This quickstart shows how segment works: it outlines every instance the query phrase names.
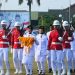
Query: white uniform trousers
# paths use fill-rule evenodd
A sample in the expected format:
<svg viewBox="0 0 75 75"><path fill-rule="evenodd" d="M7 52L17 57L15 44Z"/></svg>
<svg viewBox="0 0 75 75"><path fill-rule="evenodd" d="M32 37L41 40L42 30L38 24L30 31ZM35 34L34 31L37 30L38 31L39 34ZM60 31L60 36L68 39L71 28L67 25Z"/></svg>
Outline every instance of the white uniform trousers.
<svg viewBox="0 0 75 75"><path fill-rule="evenodd" d="M13 49L13 60L15 69L19 71L22 71L22 59L23 49Z"/></svg>
<svg viewBox="0 0 75 75"><path fill-rule="evenodd" d="M65 60L66 57L68 68L68 70L72 69L72 50L70 49L63 49L63 58L62 65L62 69L66 70L66 65L64 60Z"/></svg>
<svg viewBox="0 0 75 75"><path fill-rule="evenodd" d="M9 48L0 48L0 69L3 70L4 69L3 66L3 58L6 66L6 69L9 70L10 68L9 59L8 58L8 54Z"/></svg>
<svg viewBox="0 0 75 75"><path fill-rule="evenodd" d="M47 50L47 57L48 69L51 69L51 50Z"/></svg>
<svg viewBox="0 0 75 75"><path fill-rule="evenodd" d="M58 75L60 74L62 67L62 59L63 51L61 50L51 50L51 65L53 73L53 75L56 75L56 71L58 71Z"/></svg>
<svg viewBox="0 0 75 75"><path fill-rule="evenodd" d="M33 62L34 56L29 55L25 55L24 51L23 53L23 57L22 62L24 64L26 72L26 75L28 74L31 75L32 73Z"/></svg>
<svg viewBox="0 0 75 75"><path fill-rule="evenodd" d="M46 55L35 55L35 60L37 63L38 69L40 74L41 70L42 70L42 74L46 73L45 72L45 67Z"/></svg>
<svg viewBox="0 0 75 75"><path fill-rule="evenodd" d="M73 67L75 71L75 50L72 50L72 54L73 66Z"/></svg>

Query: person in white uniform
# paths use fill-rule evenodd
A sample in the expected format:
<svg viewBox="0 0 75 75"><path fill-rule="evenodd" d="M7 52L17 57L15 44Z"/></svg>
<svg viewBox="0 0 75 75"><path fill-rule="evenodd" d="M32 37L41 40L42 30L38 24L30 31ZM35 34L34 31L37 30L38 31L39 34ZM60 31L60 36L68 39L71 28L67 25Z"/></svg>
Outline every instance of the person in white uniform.
<svg viewBox="0 0 75 75"><path fill-rule="evenodd" d="M47 60L49 73L53 72L52 71L51 66L51 50L47 50ZM48 39L49 39L50 34L53 29L53 26L50 26L50 31L46 32L48 33L46 34Z"/></svg>
<svg viewBox="0 0 75 75"><path fill-rule="evenodd" d="M63 25L64 32L63 32L63 43L62 43L62 47L63 47L63 61L62 61L62 74L61 75L65 75L67 73L67 75L71 75L72 62L71 62L72 61L72 51L71 51L71 44L70 43L73 40L72 31L70 30L70 25L69 25L68 21L64 21L62 25ZM66 63L65 63L64 59L66 58ZM67 63L67 66L66 66L66 63ZM68 68L67 68L68 67Z"/></svg>
<svg viewBox="0 0 75 75"><path fill-rule="evenodd" d="M37 72L39 72L38 75L41 75L39 74L44 75L45 75L45 67L46 53L48 40L46 35L44 31L45 30L43 26L40 26L39 29L39 33L36 37L36 38L38 41L39 45L36 46L35 56L35 60L38 66L39 71ZM42 69L42 73L41 71Z"/></svg>
<svg viewBox="0 0 75 75"><path fill-rule="evenodd" d="M10 41L9 43L10 36L8 36L7 29L8 22L5 20L3 20L1 21L2 29L0 29L0 75L4 75L4 69L3 60L4 62L6 67L6 71L5 75L10 75L10 67L8 55L9 49L9 45Z"/></svg>
<svg viewBox="0 0 75 75"><path fill-rule="evenodd" d="M72 42L71 40L71 44L72 56L73 58L72 59L74 72L75 72L75 30L74 28L73 34L73 38L74 38ZM73 73L73 70L72 71Z"/></svg>
<svg viewBox="0 0 75 75"><path fill-rule="evenodd" d="M32 69L34 56L35 51L34 53L35 49L34 51L35 47L35 44L36 42L35 40L32 46L29 51L30 52L26 52L26 50L25 52L26 46L24 46L23 51L23 56L22 63L24 64L26 72L26 75L32 75ZM32 35L32 31L33 29L30 25L28 28L30 29L28 29L26 34L24 34L24 37L31 37L35 39L35 37L36 36ZM37 42L37 44L38 44L38 43Z"/></svg>
<svg viewBox="0 0 75 75"><path fill-rule="evenodd" d="M63 53L62 46L63 36L62 38L63 34L59 33L62 31L60 31L61 27L60 26L60 22L58 20L54 20L53 25L53 29L50 34L48 42L48 50L51 50L51 65L53 73L53 75L61 75L62 65L61 61L62 63L62 57Z"/></svg>
<svg viewBox="0 0 75 75"><path fill-rule="evenodd" d="M21 43L18 38L20 37L22 33L20 29L20 27L21 23L19 22L15 22L14 28L15 27L12 32L11 35L11 48L13 55L13 61L15 70L14 74L21 74L22 72L22 54L23 50L21 46Z"/></svg>

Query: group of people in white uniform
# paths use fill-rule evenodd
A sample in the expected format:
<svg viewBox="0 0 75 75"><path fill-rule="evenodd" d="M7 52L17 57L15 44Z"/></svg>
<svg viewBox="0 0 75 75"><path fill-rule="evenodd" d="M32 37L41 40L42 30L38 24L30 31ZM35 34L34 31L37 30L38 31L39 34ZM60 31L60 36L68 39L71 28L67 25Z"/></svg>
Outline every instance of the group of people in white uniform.
<svg viewBox="0 0 75 75"><path fill-rule="evenodd" d="M0 75L10 75L10 65L8 57L9 47L11 47L11 51L13 54L13 61L15 70L14 74L22 74L22 64L24 65L26 73L25 75L34 75L33 73L34 69L33 71L33 64L34 66L33 61L35 57L35 62L37 63L38 71L38 75L46 75L45 68L45 64L46 58L48 63L48 68L49 72L53 72L53 75L65 75L67 72L67 75L71 75L72 66L72 62L73 62L74 70L75 73L75 49L74 51L75 43L75 33L74 28L70 33L72 32L72 34L69 34L68 29L70 32L69 28L70 29L69 23L66 21L64 21L62 25L63 25L63 34L62 31L60 29L61 27L60 22L58 20L54 20L53 24L53 28L51 29L50 30L46 35L44 26L40 26L38 29L38 33L35 37L32 33L32 29L33 30L32 26L28 26L27 33L25 33L22 35L21 35L22 33L20 29L21 24L19 23L21 22L16 22L14 26L14 29L9 33L6 28L7 24L8 24L6 20L3 20L1 21L2 29L0 29ZM20 42L18 38L21 36L24 37L32 37L34 38L34 42L31 48L30 47L30 52L28 53L25 52L26 46L22 47L21 46L21 40ZM6 73L5 73L3 65L3 58L6 65ZM65 59L66 56L66 61L68 68L66 67L64 59Z"/></svg>

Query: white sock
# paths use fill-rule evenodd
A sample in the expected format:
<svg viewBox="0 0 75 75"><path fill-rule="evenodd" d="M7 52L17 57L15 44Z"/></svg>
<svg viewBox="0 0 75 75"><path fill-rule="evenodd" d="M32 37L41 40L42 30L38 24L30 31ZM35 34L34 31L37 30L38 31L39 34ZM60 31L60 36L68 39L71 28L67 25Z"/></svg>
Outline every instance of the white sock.
<svg viewBox="0 0 75 75"><path fill-rule="evenodd" d="M20 60L19 65L19 71L22 71L22 64Z"/></svg>
<svg viewBox="0 0 75 75"><path fill-rule="evenodd" d="M56 71L54 69L53 71L53 75L56 75Z"/></svg>
<svg viewBox="0 0 75 75"><path fill-rule="evenodd" d="M41 66L40 62L37 62L37 67L38 65L39 74L41 71Z"/></svg>
<svg viewBox="0 0 75 75"><path fill-rule="evenodd" d="M47 61L48 65L48 69L52 68L51 67L51 62L49 56Z"/></svg>
<svg viewBox="0 0 75 75"><path fill-rule="evenodd" d="M45 62L41 62L41 68L43 75L45 72Z"/></svg>
<svg viewBox="0 0 75 75"><path fill-rule="evenodd" d="M32 74L32 64L29 64L30 75Z"/></svg>
<svg viewBox="0 0 75 75"><path fill-rule="evenodd" d="M23 65L25 66L26 74L29 74L29 68L27 64Z"/></svg>

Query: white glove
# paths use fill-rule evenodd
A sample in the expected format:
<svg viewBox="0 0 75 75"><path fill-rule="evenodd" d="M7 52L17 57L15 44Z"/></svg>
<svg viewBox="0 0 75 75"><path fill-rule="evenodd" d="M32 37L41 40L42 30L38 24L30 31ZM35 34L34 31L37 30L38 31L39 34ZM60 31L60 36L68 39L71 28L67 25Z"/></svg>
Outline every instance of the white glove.
<svg viewBox="0 0 75 75"><path fill-rule="evenodd" d="M72 40L72 37L68 37L68 40Z"/></svg>
<svg viewBox="0 0 75 75"><path fill-rule="evenodd" d="M59 42L60 41L63 41L63 38L62 37L58 37Z"/></svg>
<svg viewBox="0 0 75 75"><path fill-rule="evenodd" d="M8 38L4 35L1 37L4 39Z"/></svg>
<svg viewBox="0 0 75 75"><path fill-rule="evenodd" d="M13 48L11 48L11 53L13 53Z"/></svg>

